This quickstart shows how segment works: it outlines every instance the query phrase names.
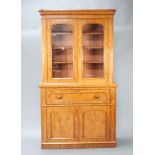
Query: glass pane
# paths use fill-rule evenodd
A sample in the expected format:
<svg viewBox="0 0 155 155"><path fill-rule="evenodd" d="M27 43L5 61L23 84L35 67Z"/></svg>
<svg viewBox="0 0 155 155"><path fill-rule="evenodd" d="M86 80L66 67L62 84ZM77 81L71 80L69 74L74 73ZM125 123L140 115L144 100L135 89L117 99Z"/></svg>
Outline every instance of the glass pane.
<svg viewBox="0 0 155 155"><path fill-rule="evenodd" d="M57 25L53 25L51 30L52 32L52 77L55 78L72 78L73 76L73 30L72 25L66 24L55 24Z"/></svg>
<svg viewBox="0 0 155 155"><path fill-rule="evenodd" d="M92 78L103 77L103 26L98 24L85 24L83 28L83 69L84 69L83 73L83 77L86 78Z"/></svg>

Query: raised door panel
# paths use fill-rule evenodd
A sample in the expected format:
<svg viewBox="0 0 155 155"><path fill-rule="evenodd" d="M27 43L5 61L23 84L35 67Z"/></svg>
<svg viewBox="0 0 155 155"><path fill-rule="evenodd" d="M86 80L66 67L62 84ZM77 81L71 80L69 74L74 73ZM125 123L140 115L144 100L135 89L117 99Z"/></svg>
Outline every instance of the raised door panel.
<svg viewBox="0 0 155 155"><path fill-rule="evenodd" d="M58 106L54 107L48 107L47 110L47 141L50 142L61 142L72 141L76 141L78 137L77 124L78 120L77 119L75 107L69 106Z"/></svg>
<svg viewBox="0 0 155 155"><path fill-rule="evenodd" d="M81 21L80 19L79 42L80 54L79 63L80 73L79 75L80 81L85 82L100 82L107 81L108 77L108 25L107 20L103 19L82 19Z"/></svg>
<svg viewBox="0 0 155 155"><path fill-rule="evenodd" d="M96 142L105 141L109 140L110 134L110 108L107 106L101 106L93 105L94 104L87 106L80 106L79 110L80 120L80 140L84 142Z"/></svg>
<svg viewBox="0 0 155 155"><path fill-rule="evenodd" d="M48 64L48 70L47 74L48 78L48 82L67 82L76 81L77 79L77 55L76 51L77 47L77 21L72 19L60 19L62 20L55 19L51 19L53 20L48 20L47 25L47 44Z"/></svg>

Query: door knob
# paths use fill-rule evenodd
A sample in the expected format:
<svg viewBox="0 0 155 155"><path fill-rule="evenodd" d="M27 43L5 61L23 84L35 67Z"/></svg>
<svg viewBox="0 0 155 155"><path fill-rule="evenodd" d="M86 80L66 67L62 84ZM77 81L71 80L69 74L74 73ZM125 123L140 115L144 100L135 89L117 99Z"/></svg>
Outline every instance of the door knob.
<svg viewBox="0 0 155 155"><path fill-rule="evenodd" d="M58 99L62 99L62 97L63 96L59 95L55 97Z"/></svg>
<svg viewBox="0 0 155 155"><path fill-rule="evenodd" d="M95 95L95 97L97 100L100 96L99 95Z"/></svg>

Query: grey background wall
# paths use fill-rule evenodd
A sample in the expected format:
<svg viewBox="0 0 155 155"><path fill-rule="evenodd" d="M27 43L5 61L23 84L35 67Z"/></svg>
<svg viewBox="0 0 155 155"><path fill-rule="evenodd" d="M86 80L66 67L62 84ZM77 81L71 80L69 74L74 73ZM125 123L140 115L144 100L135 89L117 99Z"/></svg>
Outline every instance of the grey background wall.
<svg viewBox="0 0 155 155"><path fill-rule="evenodd" d="M133 57L132 48L132 35L133 15L132 0L65 0L37 1L35 0L22 0L22 26L22 32L21 36L22 42L22 97L22 155L31 155L38 154L36 155L53 154L80 154L100 154L105 155L119 154L132 155L132 139L133 123L132 90L133 83L132 78L132 61ZM38 12L39 9L107 9L109 8L115 8L117 11L115 15L114 30L114 65L115 73L114 77L115 81L118 85L117 92L117 136L118 144L117 148L113 149L99 149L57 150L41 150L40 147L40 94L39 90L38 85L41 81L41 23L40 16Z"/></svg>

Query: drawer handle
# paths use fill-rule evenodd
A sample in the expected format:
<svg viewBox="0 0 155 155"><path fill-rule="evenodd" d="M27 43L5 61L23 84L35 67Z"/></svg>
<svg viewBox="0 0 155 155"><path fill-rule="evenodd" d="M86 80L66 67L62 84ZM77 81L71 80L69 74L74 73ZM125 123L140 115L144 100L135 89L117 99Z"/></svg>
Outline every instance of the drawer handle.
<svg viewBox="0 0 155 155"><path fill-rule="evenodd" d="M99 95L95 95L95 97L97 100L100 96Z"/></svg>
<svg viewBox="0 0 155 155"><path fill-rule="evenodd" d="M62 99L62 96L60 95L55 97L58 99Z"/></svg>

